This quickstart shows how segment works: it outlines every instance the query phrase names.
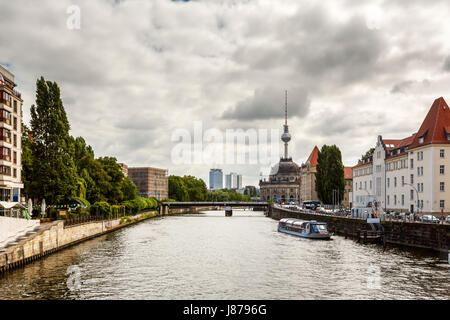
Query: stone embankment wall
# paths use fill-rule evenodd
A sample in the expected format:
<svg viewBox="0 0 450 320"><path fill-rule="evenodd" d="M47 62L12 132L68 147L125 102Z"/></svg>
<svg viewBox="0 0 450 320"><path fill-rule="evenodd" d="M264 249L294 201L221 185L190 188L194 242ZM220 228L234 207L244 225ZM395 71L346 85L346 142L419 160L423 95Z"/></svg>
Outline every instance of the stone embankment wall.
<svg viewBox="0 0 450 320"><path fill-rule="evenodd" d="M130 216L131 222L126 223L122 223L121 219L112 220L96 221L64 227L64 221L60 220L42 225L38 232L34 235L20 241L17 245L7 248L0 252L0 274L5 271L10 270L28 263L44 256L80 242L87 240L138 222L142 220L156 216L157 212L151 215L150 212L143 212L134 216Z"/></svg>
<svg viewBox="0 0 450 320"><path fill-rule="evenodd" d="M441 252L448 252L450 245L450 224L436 224L412 222L394 221L381 221L384 231L384 242L393 244L435 250ZM320 214L295 211L271 206L268 211L268 215L274 219L278 220L282 218L296 218L306 220L315 220L327 223L330 231L336 234L352 237L358 237L362 230L366 230L367 226L366 220L354 218L342 217Z"/></svg>

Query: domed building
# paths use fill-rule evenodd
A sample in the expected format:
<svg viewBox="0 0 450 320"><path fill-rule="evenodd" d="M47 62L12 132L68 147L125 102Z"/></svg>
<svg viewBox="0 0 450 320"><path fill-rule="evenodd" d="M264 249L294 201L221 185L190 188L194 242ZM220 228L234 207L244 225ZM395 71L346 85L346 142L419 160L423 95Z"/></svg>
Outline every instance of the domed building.
<svg viewBox="0 0 450 320"><path fill-rule="evenodd" d="M285 117L284 132L280 138L284 143L284 157L281 158L279 163L272 167L268 180L260 180L259 184L260 188L261 198L263 200L271 200L278 203L289 202L294 202L298 203L300 199L300 168L288 155L288 143L291 139L291 136L288 130L287 119L287 91L286 94Z"/></svg>

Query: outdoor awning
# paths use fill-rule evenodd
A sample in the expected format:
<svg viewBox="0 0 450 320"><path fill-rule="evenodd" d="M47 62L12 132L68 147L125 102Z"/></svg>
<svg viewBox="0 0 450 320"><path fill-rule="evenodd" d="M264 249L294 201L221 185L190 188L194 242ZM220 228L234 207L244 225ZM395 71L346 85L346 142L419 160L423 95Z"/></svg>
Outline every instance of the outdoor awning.
<svg viewBox="0 0 450 320"><path fill-rule="evenodd" d="M15 208L24 208L24 206L18 202L12 202L0 201L0 208L8 209Z"/></svg>

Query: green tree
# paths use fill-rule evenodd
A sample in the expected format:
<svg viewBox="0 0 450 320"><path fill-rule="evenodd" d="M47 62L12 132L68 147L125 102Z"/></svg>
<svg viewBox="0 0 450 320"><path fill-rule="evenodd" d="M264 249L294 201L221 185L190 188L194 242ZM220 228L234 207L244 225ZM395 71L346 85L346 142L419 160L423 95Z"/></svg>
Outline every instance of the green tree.
<svg viewBox="0 0 450 320"><path fill-rule="evenodd" d="M319 198L323 203L328 204L333 203L333 190L338 190L339 198L342 201L344 193L345 183L344 172L344 168L340 149L335 145L330 146L324 145L318 155L318 163L316 169L316 190Z"/></svg>
<svg viewBox="0 0 450 320"><path fill-rule="evenodd" d="M123 195L123 199L121 200L126 201L136 199L138 196L138 191L135 184L127 177L125 177L122 182L121 189Z"/></svg>
<svg viewBox="0 0 450 320"><path fill-rule="evenodd" d="M182 177L172 175L168 177L169 198L178 201L189 201L189 196L187 188L184 183Z"/></svg>
<svg viewBox="0 0 450 320"><path fill-rule="evenodd" d="M32 152L31 148L32 142L29 136L29 128L22 122L22 140L21 138L22 152L21 156L22 158L22 181L24 185L24 194L29 197L31 192L30 187L30 182L33 180Z"/></svg>
<svg viewBox="0 0 450 320"><path fill-rule="evenodd" d="M77 174L75 165L72 156L73 152L71 140L69 133L70 127L62 101L60 97L60 90L58 86L55 82L46 81L42 76L36 83L36 105L31 105L31 129L33 133L33 143L31 143L31 160L33 177L29 183L28 194L29 196L40 200L45 198L48 204L53 204L60 203L69 199L76 194L77 187Z"/></svg>
<svg viewBox="0 0 450 320"><path fill-rule="evenodd" d="M373 146L372 148L371 148L363 155L361 155L361 160L362 160L367 157L371 155L371 153L372 155L375 149Z"/></svg>
<svg viewBox="0 0 450 320"><path fill-rule="evenodd" d="M192 176L184 176L182 179L185 186L186 186L189 198L189 201L206 201L208 192L207 187L205 183L202 179L198 179Z"/></svg>
<svg viewBox="0 0 450 320"><path fill-rule="evenodd" d="M102 157L98 159L98 160L101 165L108 176L108 183L105 190L102 190L105 192L105 196L108 200L108 202L115 204L119 203L123 200L122 183L124 179L124 175L119 164L117 162L116 158L112 157Z"/></svg>

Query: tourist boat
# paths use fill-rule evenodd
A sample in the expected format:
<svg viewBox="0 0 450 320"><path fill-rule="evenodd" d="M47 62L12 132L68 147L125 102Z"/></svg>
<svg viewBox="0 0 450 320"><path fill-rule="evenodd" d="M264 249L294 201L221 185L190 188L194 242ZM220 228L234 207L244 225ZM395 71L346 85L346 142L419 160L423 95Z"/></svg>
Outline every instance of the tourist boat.
<svg viewBox="0 0 450 320"><path fill-rule="evenodd" d="M225 216L232 216L232 208L229 206L228 205L225 209Z"/></svg>
<svg viewBox="0 0 450 320"><path fill-rule="evenodd" d="M328 231L327 223L322 222L318 222L314 220L308 221L298 219L288 218L284 218L279 221L278 227L278 231L281 232L301 237L313 239L330 239L333 234Z"/></svg>

